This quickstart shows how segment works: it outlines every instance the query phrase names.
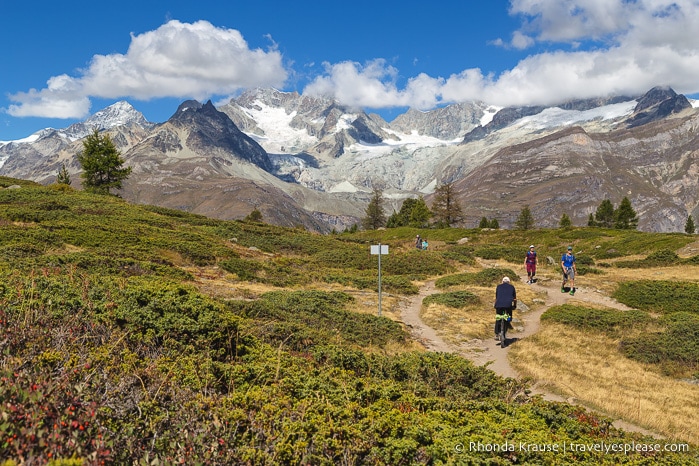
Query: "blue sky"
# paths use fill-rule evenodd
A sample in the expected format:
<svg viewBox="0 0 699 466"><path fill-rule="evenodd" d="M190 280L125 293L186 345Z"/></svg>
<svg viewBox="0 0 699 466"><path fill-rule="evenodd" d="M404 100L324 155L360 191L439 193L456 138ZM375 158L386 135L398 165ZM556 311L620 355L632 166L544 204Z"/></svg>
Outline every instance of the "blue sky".
<svg viewBox="0 0 699 466"><path fill-rule="evenodd" d="M425 110L460 101L481 100L498 106L558 103L569 99L623 94L636 96L656 85L667 85L691 97L699 91L699 0L486 0L452 0L432 2L405 0L355 0L351 2L255 0L141 1L123 0L116 2L41 2L3 1L0 5L0 45L0 141L17 140L45 127L63 128L117 101L126 99L154 123L167 120L183 100L193 98L220 104L250 87L274 87L281 90L334 97L344 104L378 112L389 121L409 107Z"/></svg>

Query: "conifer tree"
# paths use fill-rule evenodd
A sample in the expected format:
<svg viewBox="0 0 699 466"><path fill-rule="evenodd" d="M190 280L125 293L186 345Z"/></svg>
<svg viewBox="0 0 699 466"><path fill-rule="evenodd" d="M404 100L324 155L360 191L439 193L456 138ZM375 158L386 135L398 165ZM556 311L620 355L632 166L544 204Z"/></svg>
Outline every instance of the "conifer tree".
<svg viewBox="0 0 699 466"><path fill-rule="evenodd" d="M559 227L563 229L567 229L571 227L572 225L571 219L569 217L566 213L563 213L559 222Z"/></svg>
<svg viewBox="0 0 699 466"><path fill-rule="evenodd" d="M484 215L480 221L478 228L482 228L481 229L490 227L490 223L486 217Z"/></svg>
<svg viewBox="0 0 699 466"><path fill-rule="evenodd" d="M595 226L598 226L606 228L612 228L614 225L615 216L615 212L614 207L612 203L609 199L604 199L597 209L595 213Z"/></svg>
<svg viewBox="0 0 699 466"><path fill-rule="evenodd" d="M262 220L263 216L261 212L258 208L254 208L251 212L251 213L246 216L244 220L254 222L262 222Z"/></svg>
<svg viewBox="0 0 699 466"><path fill-rule="evenodd" d="M365 212L366 216L362 221L364 228L368 230L370 229L374 230L386 225L386 219L383 204L382 191L378 188L374 188L371 201L369 203Z"/></svg>
<svg viewBox="0 0 699 466"><path fill-rule="evenodd" d="M413 205L410 211L408 225L418 228L422 228L428 226L429 219L432 215L432 213L427 206L422 196L420 196Z"/></svg>
<svg viewBox="0 0 699 466"><path fill-rule="evenodd" d="M617 229L636 229L638 224L638 218L636 213L627 197L624 197L619 206L614 212L614 227Z"/></svg>
<svg viewBox="0 0 699 466"><path fill-rule="evenodd" d="M533 228L534 224L534 220L528 205L526 205L521 211L515 223L516 229L523 230L527 230Z"/></svg>
<svg viewBox="0 0 699 466"><path fill-rule="evenodd" d="M83 180L83 186L86 190L100 194L110 194L110 189L122 189L122 182L131 174L131 167L122 167L125 161L107 134L101 136L96 128L83 142L83 150L76 155L83 170L81 176Z"/></svg>
<svg viewBox="0 0 699 466"><path fill-rule="evenodd" d="M434 200L432 206L432 213L438 227L449 227L463 221L463 214L460 206L456 198L456 192L452 183L446 183L439 186L436 190Z"/></svg>
<svg viewBox="0 0 699 466"><path fill-rule="evenodd" d="M62 163L61 169L59 171L57 175L56 182L58 184L71 185L71 181L70 176L65 165L65 163Z"/></svg>
<svg viewBox="0 0 699 466"><path fill-rule="evenodd" d="M688 234L694 234L695 232L695 224L691 214L689 215L685 224L685 232Z"/></svg>
<svg viewBox="0 0 699 466"><path fill-rule="evenodd" d="M593 215L594 214L590 213L588 219L587 226L589 227L593 227L597 226Z"/></svg>
<svg viewBox="0 0 699 466"><path fill-rule="evenodd" d="M412 210L416 204L417 200L413 198L409 198L404 200L399 211L397 215L397 226L408 226L410 222L410 218Z"/></svg>
<svg viewBox="0 0 699 466"><path fill-rule="evenodd" d="M490 226L488 226L492 229L499 229L499 223L497 219L495 218L493 218L490 223Z"/></svg>
<svg viewBox="0 0 699 466"><path fill-rule="evenodd" d="M386 224L387 229L388 228L396 228L402 226L399 216L399 213L394 210L392 214L388 217Z"/></svg>

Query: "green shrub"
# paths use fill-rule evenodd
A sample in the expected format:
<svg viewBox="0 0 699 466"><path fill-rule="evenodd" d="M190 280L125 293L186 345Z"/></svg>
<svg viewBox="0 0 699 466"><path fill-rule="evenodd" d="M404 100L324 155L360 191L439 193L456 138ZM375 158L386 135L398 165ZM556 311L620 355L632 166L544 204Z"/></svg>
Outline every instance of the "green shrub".
<svg viewBox="0 0 699 466"><path fill-rule="evenodd" d="M104 295L104 302L110 297L115 302L113 306L104 306L104 315L111 321L141 338L155 338L157 342L167 339L195 344L199 347L207 347L215 350L223 349L230 333L236 331L238 319L226 312L222 305L202 295L195 288L176 283L165 283L161 280L149 280L133 277L127 281L125 288L116 296Z"/></svg>
<svg viewBox="0 0 699 466"><path fill-rule="evenodd" d="M662 332L642 335L622 342L622 348L625 355L630 358L641 362L661 365L666 372L673 373L680 371L692 372L699 369L699 317L696 313L684 312L677 312L663 317L660 322L665 328Z"/></svg>
<svg viewBox="0 0 699 466"><path fill-rule="evenodd" d="M475 265L476 262L473 251L474 251L474 247L469 245L467 246L460 245L458 246L453 246L448 249L441 252L442 257L449 260L453 260L466 265Z"/></svg>
<svg viewBox="0 0 699 466"><path fill-rule="evenodd" d="M281 287L287 287L300 285L308 283L315 277L315 273L307 271L306 262L300 259L286 258L282 257L264 261L260 261L248 260L240 258L233 258L224 260L218 263L226 271L236 274L239 280L244 281L250 281L264 283Z"/></svg>
<svg viewBox="0 0 699 466"><path fill-rule="evenodd" d="M382 271L387 274L411 276L415 278L429 276L441 275L452 270L451 266L447 262L440 253L431 251L424 251L412 250L407 253L397 254L390 254L387 256L382 256ZM374 267L377 267L377 262L375 258ZM376 258L376 256L371 257Z"/></svg>
<svg viewBox="0 0 699 466"><path fill-rule="evenodd" d="M598 268L585 266L576 265L577 274L581 276L587 275L589 274L596 275L600 275L606 273Z"/></svg>
<svg viewBox="0 0 699 466"><path fill-rule="evenodd" d="M597 309L565 304L558 306L554 306L550 308L541 316L541 320L559 323L576 328L597 331L613 335L617 335L621 331L633 328L643 328L652 320L648 313L636 310L622 311L611 309Z"/></svg>
<svg viewBox="0 0 699 466"><path fill-rule="evenodd" d="M679 263L682 261L674 251L664 249L652 253L647 256L646 259L629 261L620 261L615 264L617 267L626 268L646 268L668 266L674 265Z"/></svg>
<svg viewBox="0 0 699 466"><path fill-rule="evenodd" d="M337 249L320 251L313 256L313 260L319 267L343 269L366 270L377 269L377 261L376 256L372 256L366 248L362 247L356 247L347 245L343 245ZM385 259L385 257L382 257L382 266Z"/></svg>
<svg viewBox="0 0 699 466"><path fill-rule="evenodd" d="M651 312L666 314L683 311L699 313L699 308L697 304L699 300L699 284L691 282L684 282L641 280L620 283L612 297L629 306Z"/></svg>
<svg viewBox="0 0 699 466"><path fill-rule="evenodd" d="M257 302L244 306L230 304L241 315L258 320L275 322L257 336L268 341L286 341L288 346L299 350L305 350L322 342L334 341L339 338L340 342L363 347L375 345L380 347L390 342L400 342L407 338L399 324L387 319L365 314L359 314L345 310L344 306L355 299L343 292L299 291L292 292L279 291L266 293Z"/></svg>
<svg viewBox="0 0 699 466"><path fill-rule="evenodd" d="M423 305L438 304L454 308L462 308L472 304L479 304L481 299L477 296L467 291L457 291L455 292L440 293L429 295L423 299Z"/></svg>

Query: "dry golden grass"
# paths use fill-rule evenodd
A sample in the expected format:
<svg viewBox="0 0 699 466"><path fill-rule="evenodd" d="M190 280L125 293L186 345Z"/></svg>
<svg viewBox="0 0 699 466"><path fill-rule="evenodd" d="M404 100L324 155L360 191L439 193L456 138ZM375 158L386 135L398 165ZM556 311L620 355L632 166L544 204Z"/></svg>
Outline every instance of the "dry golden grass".
<svg viewBox="0 0 699 466"><path fill-rule="evenodd" d="M639 363L626 359L618 350L618 342L602 335L586 333L557 324L546 323L537 334L521 341L510 349L509 358L511 365L524 376L531 377L549 391L573 398L577 402L607 414L644 427L673 439L699 445L699 386L665 377Z"/></svg>
<svg viewBox="0 0 699 466"><path fill-rule="evenodd" d="M489 337L493 333L494 317L494 311L483 306L471 306L461 309L456 309L443 305L432 304L422 307L420 317L424 323L436 330L441 337L447 342L451 344L458 344L468 339Z"/></svg>
<svg viewBox="0 0 699 466"><path fill-rule="evenodd" d="M495 314L493 306L495 295L495 287L457 286L451 288L447 291L457 291L466 290L479 296L481 304L458 309L442 305L432 304L422 307L420 314L421 320L437 331L442 338L449 343L456 344L475 338L490 338L494 330ZM525 284L514 282L519 302L524 303L532 310L543 305L533 300L537 299L543 302L545 295L534 291ZM520 320L520 311L516 309L513 315L514 319L513 325L517 327Z"/></svg>

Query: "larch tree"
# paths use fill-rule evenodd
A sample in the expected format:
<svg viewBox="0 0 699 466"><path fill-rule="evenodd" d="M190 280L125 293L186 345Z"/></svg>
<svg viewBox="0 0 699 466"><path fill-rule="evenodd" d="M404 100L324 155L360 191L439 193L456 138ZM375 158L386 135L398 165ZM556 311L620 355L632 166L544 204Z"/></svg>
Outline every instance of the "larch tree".
<svg viewBox="0 0 699 466"><path fill-rule="evenodd" d="M365 211L366 215L362 222L365 229L369 230L373 230L386 226L386 218L383 203L382 190L374 187L372 197Z"/></svg>
<svg viewBox="0 0 699 466"><path fill-rule="evenodd" d="M432 213L438 227L449 227L463 221L463 214L460 206L456 198L456 192L453 183L446 183L437 187L432 205Z"/></svg>
<svg viewBox="0 0 699 466"><path fill-rule="evenodd" d="M689 215L685 224L685 233L690 234L694 234L695 232L695 224L691 214Z"/></svg>

